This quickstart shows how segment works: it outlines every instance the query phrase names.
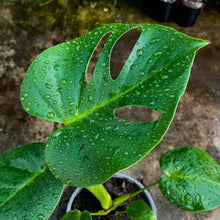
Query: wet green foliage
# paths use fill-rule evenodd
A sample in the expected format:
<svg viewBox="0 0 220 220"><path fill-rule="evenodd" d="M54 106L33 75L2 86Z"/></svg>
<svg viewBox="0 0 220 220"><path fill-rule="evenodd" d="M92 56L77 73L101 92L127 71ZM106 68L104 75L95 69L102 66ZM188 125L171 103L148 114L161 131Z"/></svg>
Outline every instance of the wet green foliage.
<svg viewBox="0 0 220 220"><path fill-rule="evenodd" d="M63 220L90 220L92 219L89 212L87 211L80 212L79 210L72 210L68 212L60 219Z"/></svg>
<svg viewBox="0 0 220 220"><path fill-rule="evenodd" d="M130 203L129 204L126 210L126 213L129 218L129 219L134 220L156 220L156 218L153 212L149 206L143 201L139 200L135 200Z"/></svg>
<svg viewBox="0 0 220 220"><path fill-rule="evenodd" d="M48 218L53 211L60 197L63 188L63 184L55 178L49 170L49 169L44 166L45 158L44 159L45 144L36 143L34 144L28 144L14 148L0 155L0 219L22 219L26 220L33 219L39 219L43 220Z"/></svg>
<svg viewBox="0 0 220 220"><path fill-rule="evenodd" d="M200 211L209 210L214 208L220 205L220 165L208 154L204 151L198 148L194 147L187 147L183 148L174 150L168 152L161 158L160 163L161 168L166 174L161 177L159 185L161 190L166 198L177 206L183 209L190 211Z"/></svg>
<svg viewBox="0 0 220 220"><path fill-rule="evenodd" d="M29 113L48 120L65 123L66 127L56 131L49 138L46 147L46 162L53 174L68 185L85 187L102 183L106 181L115 173L136 163L148 154L161 140L168 128L174 115L179 100L185 89L188 79L190 70L196 51L208 43L207 41L191 38L171 28L158 25L141 24L137 25L117 24L108 24L92 31L78 38L47 49L33 61L26 74L21 87L21 99L24 109ZM143 30L141 34L117 79L113 80L110 74L110 57L112 48L120 37L128 31L139 27ZM128 122L115 116L114 111L119 108L132 105L148 107L162 114L158 120L145 123ZM96 64L93 76L89 83L86 77L86 71L93 52L100 41L107 33L111 33Z"/></svg>

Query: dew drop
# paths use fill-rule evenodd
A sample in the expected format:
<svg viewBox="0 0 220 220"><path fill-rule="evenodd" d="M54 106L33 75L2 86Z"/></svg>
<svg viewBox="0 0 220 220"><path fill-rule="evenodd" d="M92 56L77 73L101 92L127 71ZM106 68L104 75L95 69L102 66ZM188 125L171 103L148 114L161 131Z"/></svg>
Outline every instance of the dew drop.
<svg viewBox="0 0 220 220"><path fill-rule="evenodd" d="M21 97L20 100L23 101L26 99L23 97Z"/></svg>
<svg viewBox="0 0 220 220"><path fill-rule="evenodd" d="M125 123L124 121L124 126L127 126L131 124L130 122L126 121Z"/></svg>
<svg viewBox="0 0 220 220"><path fill-rule="evenodd" d="M161 40L159 38L155 38L151 40L150 43L153 44Z"/></svg>
<svg viewBox="0 0 220 220"><path fill-rule="evenodd" d="M62 93L62 88L57 88L57 90L56 91L60 93Z"/></svg>
<svg viewBox="0 0 220 220"><path fill-rule="evenodd" d="M63 85L66 85L67 84L67 80L66 79L62 79L61 81Z"/></svg>
<svg viewBox="0 0 220 220"><path fill-rule="evenodd" d="M168 77L169 76L165 75L160 78L162 79L167 79Z"/></svg>
<svg viewBox="0 0 220 220"><path fill-rule="evenodd" d="M74 102L70 102L69 105L70 106L74 105Z"/></svg>
<svg viewBox="0 0 220 220"><path fill-rule="evenodd" d="M25 111L28 112L30 111L30 108L26 107L28 108L25 108Z"/></svg>
<svg viewBox="0 0 220 220"><path fill-rule="evenodd" d="M86 156L83 157L84 161L88 161L90 159Z"/></svg>
<svg viewBox="0 0 220 220"><path fill-rule="evenodd" d="M163 52L158 51L154 52L153 56L154 55L156 57L162 54L162 53Z"/></svg>
<svg viewBox="0 0 220 220"><path fill-rule="evenodd" d="M40 215L37 215L37 219L42 220L46 219L44 218L46 217L42 214L38 214Z"/></svg>
<svg viewBox="0 0 220 220"><path fill-rule="evenodd" d="M35 77L33 80L33 83L36 83L37 81L37 79Z"/></svg>
<svg viewBox="0 0 220 220"><path fill-rule="evenodd" d="M145 74L143 70L141 68L140 72L140 76L144 76Z"/></svg>
<svg viewBox="0 0 220 220"><path fill-rule="evenodd" d="M55 113L53 112L49 112L47 116L49 118L53 118L55 115Z"/></svg>
<svg viewBox="0 0 220 220"><path fill-rule="evenodd" d="M156 110L160 113L163 114L167 112L161 108L157 108Z"/></svg>
<svg viewBox="0 0 220 220"><path fill-rule="evenodd" d="M79 172L75 172L74 176L75 174L75 177L77 177L79 176Z"/></svg>
<svg viewBox="0 0 220 220"><path fill-rule="evenodd" d="M150 106L154 105L154 101L149 101L148 104Z"/></svg>
<svg viewBox="0 0 220 220"><path fill-rule="evenodd" d="M150 60L149 58L147 62L148 64L152 62L152 61L151 57Z"/></svg>
<svg viewBox="0 0 220 220"><path fill-rule="evenodd" d="M118 152L119 154L120 148L121 147L117 146L115 148L114 146L113 152L115 156Z"/></svg>
<svg viewBox="0 0 220 220"><path fill-rule="evenodd" d="M111 126L107 126L105 129L105 130L109 131L111 128Z"/></svg>
<svg viewBox="0 0 220 220"><path fill-rule="evenodd" d="M69 179L67 179L66 182L67 185L71 185L71 180Z"/></svg>
<svg viewBox="0 0 220 220"><path fill-rule="evenodd" d="M93 101L93 97L91 96L89 96L88 99L89 101Z"/></svg>
<svg viewBox="0 0 220 220"><path fill-rule="evenodd" d="M69 114L72 115L74 114L74 111L73 110L69 110Z"/></svg>
<svg viewBox="0 0 220 220"><path fill-rule="evenodd" d="M48 99L51 97L50 94L46 94L45 98Z"/></svg>
<svg viewBox="0 0 220 220"><path fill-rule="evenodd" d="M55 64L54 66L54 70L59 70L60 66L59 64Z"/></svg>
<svg viewBox="0 0 220 220"><path fill-rule="evenodd" d="M100 159L97 155L94 159L95 162L99 162L100 160Z"/></svg>
<svg viewBox="0 0 220 220"><path fill-rule="evenodd" d="M99 135L98 133L94 138L96 141L98 139Z"/></svg>
<svg viewBox="0 0 220 220"><path fill-rule="evenodd" d="M119 127L117 126L113 128L114 133L115 132L119 130Z"/></svg>
<svg viewBox="0 0 220 220"><path fill-rule="evenodd" d="M125 157L126 156L129 154L127 150L125 150L124 153Z"/></svg>
<svg viewBox="0 0 220 220"><path fill-rule="evenodd" d="M26 92L24 94L25 99L26 98L30 95Z"/></svg>
<svg viewBox="0 0 220 220"><path fill-rule="evenodd" d="M137 52L137 56L139 57L143 55L143 49L138 49Z"/></svg>
<svg viewBox="0 0 220 220"><path fill-rule="evenodd" d="M45 87L49 89L51 89L53 86L51 84L47 83L45 83Z"/></svg>

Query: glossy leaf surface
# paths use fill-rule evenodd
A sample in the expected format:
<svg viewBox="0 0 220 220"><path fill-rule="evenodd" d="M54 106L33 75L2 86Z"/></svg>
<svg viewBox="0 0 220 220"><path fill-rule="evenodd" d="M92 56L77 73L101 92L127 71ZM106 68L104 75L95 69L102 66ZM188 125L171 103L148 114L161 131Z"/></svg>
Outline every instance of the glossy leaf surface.
<svg viewBox="0 0 220 220"><path fill-rule="evenodd" d="M160 188L165 197L171 202L177 206L183 209L190 211L200 211L209 210L214 208L220 205L220 165L208 154L204 151L198 148L194 147L188 147L170 151L163 156L160 161L161 170L162 169L166 175L163 175L160 180Z"/></svg>
<svg viewBox="0 0 220 220"><path fill-rule="evenodd" d="M107 24L71 41L49 48L37 57L28 69L21 88L21 99L24 109L31 114L50 120L65 123L66 127L54 132L48 140L46 152L46 160L49 167L56 177L70 185L85 187L102 183L106 181L114 174L123 169L128 167L142 159L146 155L158 144L167 130L174 115L179 100L185 89L188 79L190 70L196 51L208 43L207 41L191 38L172 29L158 25L142 24L135 25L119 24ZM128 31L139 27L143 28L141 34L117 79L112 81L109 71L109 67L111 51L114 45L121 36ZM119 108L133 105L146 107L158 112L162 115L158 120L145 123L128 122L114 116L114 111ZM86 70L93 52L100 41L107 33L111 33L96 64L93 76L90 83L86 79Z"/></svg>
<svg viewBox="0 0 220 220"><path fill-rule="evenodd" d="M0 219L25 219L29 220L40 219L47 219L53 211L58 201L63 188L63 184L55 178L48 168L44 167L45 157L44 159L45 144L36 143L20 146L12 149L0 155Z"/></svg>
<svg viewBox="0 0 220 220"><path fill-rule="evenodd" d="M92 219L90 213L87 211L80 212L79 210L72 210L68 212L60 219L63 220L90 220Z"/></svg>
<svg viewBox="0 0 220 220"><path fill-rule="evenodd" d="M126 210L126 213L128 217L132 220L155 220L156 218L153 212L149 206L143 201L139 200L135 200L135 201L130 202Z"/></svg>

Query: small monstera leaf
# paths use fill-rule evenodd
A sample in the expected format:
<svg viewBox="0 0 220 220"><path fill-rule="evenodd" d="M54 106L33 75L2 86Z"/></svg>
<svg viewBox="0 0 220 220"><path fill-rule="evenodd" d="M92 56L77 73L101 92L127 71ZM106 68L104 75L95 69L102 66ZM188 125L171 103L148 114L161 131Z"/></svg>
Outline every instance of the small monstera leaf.
<svg viewBox="0 0 220 220"><path fill-rule="evenodd" d="M60 219L63 220L92 220L90 213L87 211L80 212L79 210L72 210L68 212Z"/></svg>
<svg viewBox="0 0 220 220"><path fill-rule="evenodd" d="M56 131L48 139L46 151L46 160L49 167L56 177L70 185L85 187L105 182L115 173L136 163L149 153L161 140L168 128L174 115L178 102L186 87L195 53L198 49L206 45L207 41L191 38L171 28L158 25L142 24L135 25L121 24L108 24L92 31L78 38L52 47L44 51L33 61L26 74L21 87L21 99L24 109L29 113L48 120L65 123L66 127ZM140 36L116 80L112 79L110 73L110 57L113 46L123 34L134 28L142 28ZM140 106L152 109L160 113L161 117L155 121L140 123L126 121L115 116L115 110L126 106ZM90 59L97 45L105 35L111 33L96 64L93 76L90 82L87 81L86 73Z"/></svg>
<svg viewBox="0 0 220 220"><path fill-rule="evenodd" d="M143 201L139 200L135 200L130 203L129 204L125 212L129 218L129 219L134 220L156 220L156 218L153 212L149 206Z"/></svg>
<svg viewBox="0 0 220 220"><path fill-rule="evenodd" d="M166 173L161 178L159 184L161 190L165 197L171 202L177 206L185 210L192 211L203 211L212 209L220 205L220 165L208 154L204 151L198 148L194 147L188 147L170 151L161 157L160 163L161 169Z"/></svg>
<svg viewBox="0 0 220 220"><path fill-rule="evenodd" d="M29 144L17 147L5 152L0 155L0 219L12 219L43 220L48 218L57 204L63 188L63 184L58 180L54 176L44 165L45 160L44 153L46 144L36 143L34 144Z"/></svg>

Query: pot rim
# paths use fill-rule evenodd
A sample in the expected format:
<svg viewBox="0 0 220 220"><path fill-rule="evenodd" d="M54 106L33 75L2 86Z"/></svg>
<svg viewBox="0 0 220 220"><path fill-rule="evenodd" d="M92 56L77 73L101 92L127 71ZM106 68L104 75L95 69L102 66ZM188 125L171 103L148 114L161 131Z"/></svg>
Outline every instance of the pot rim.
<svg viewBox="0 0 220 220"><path fill-rule="evenodd" d="M140 189L144 188L144 185L142 184L136 179L125 174L121 173L118 173L112 176L113 177L118 177L116 178L126 179L130 182L136 184ZM152 210L157 220L156 209L156 208L153 200L148 190L144 190L143 192L145 195L147 202L149 206ZM70 211L71 209L72 204L75 198L80 192L83 188L77 187L72 194L68 203L67 206L66 212Z"/></svg>
<svg viewBox="0 0 220 220"><path fill-rule="evenodd" d="M161 2L167 3L168 4L172 4L178 1L176 0L172 0L168 1L162 0L158 0Z"/></svg>
<svg viewBox="0 0 220 220"><path fill-rule="evenodd" d="M184 6L191 9L198 10L200 10L203 6L204 8L205 2L202 0L201 1L203 2L199 2L201 3L197 6L193 6L189 4L186 4L188 3L184 1L186 0L181 0L181 2L183 5Z"/></svg>

